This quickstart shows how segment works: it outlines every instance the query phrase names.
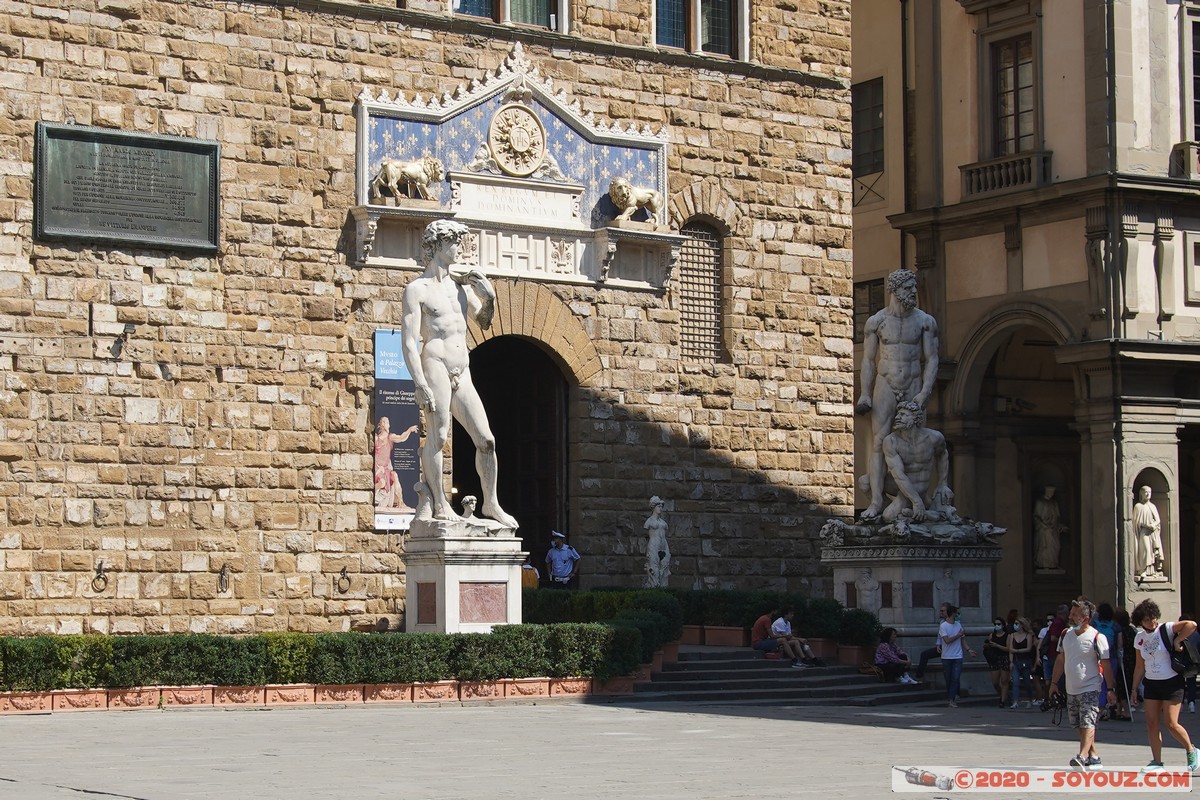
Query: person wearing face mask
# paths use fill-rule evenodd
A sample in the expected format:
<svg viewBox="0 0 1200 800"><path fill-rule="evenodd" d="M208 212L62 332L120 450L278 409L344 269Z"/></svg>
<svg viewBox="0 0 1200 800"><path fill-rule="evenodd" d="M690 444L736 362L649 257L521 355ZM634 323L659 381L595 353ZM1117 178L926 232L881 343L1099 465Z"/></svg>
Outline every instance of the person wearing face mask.
<svg viewBox="0 0 1200 800"><path fill-rule="evenodd" d="M1148 739L1153 758L1144 771L1159 771L1165 769L1162 759L1162 741L1161 728L1165 727L1187 752L1187 766L1190 772L1200 771L1200 752L1193 746L1187 731L1178 721L1184 690L1184 678L1172 668L1169 648L1182 650L1184 641L1198 628L1194 621L1165 622L1159 625L1160 609L1152 600L1142 600L1132 612L1132 621L1137 632L1133 644L1137 653L1132 686L1137 686L1145 677L1144 692L1144 706ZM1130 705L1136 705L1138 698L1132 697Z"/></svg>
<svg viewBox="0 0 1200 800"><path fill-rule="evenodd" d="M993 686L999 697L999 708L1005 708L1008 703L1010 669L1008 640L1010 635L1006 629L1005 620L999 617L993 620L993 631L983 643L983 653L988 665Z"/></svg>
<svg viewBox="0 0 1200 800"><path fill-rule="evenodd" d="M1021 686L1027 687L1026 709L1032 707L1034 690L1032 678L1035 644L1028 619L1019 616L1012 626L1008 644L1012 681L1011 698L1012 702L1010 708L1017 709Z"/></svg>
<svg viewBox="0 0 1200 800"><path fill-rule="evenodd" d="M1102 676L1109 687L1114 685L1109 662L1108 640L1089 625L1095 608L1089 600L1081 598L1069 604L1068 627L1059 639L1049 692L1052 698L1060 693L1059 679L1065 677L1068 719L1079 735L1079 753L1068 761L1073 768L1084 771L1101 768L1102 763L1095 745L1095 727L1099 716L1101 680ZM1115 692L1110 687L1105 698L1109 704L1115 702Z"/></svg>

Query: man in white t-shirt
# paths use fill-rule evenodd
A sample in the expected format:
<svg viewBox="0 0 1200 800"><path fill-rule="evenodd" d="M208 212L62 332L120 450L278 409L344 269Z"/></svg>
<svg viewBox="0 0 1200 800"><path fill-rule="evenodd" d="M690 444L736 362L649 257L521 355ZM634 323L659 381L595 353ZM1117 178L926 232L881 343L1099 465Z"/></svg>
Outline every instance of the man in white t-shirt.
<svg viewBox="0 0 1200 800"><path fill-rule="evenodd" d="M1110 655L1109 644L1106 637L1090 626L1090 621L1095 610L1094 604L1082 598L1071 603L1068 616L1069 626L1060 637L1050 688L1051 699L1059 693L1058 680L1065 675L1068 719L1079 735L1079 754L1070 760L1070 766L1082 770L1102 768L1102 764L1095 745L1095 727L1099 714L1099 697L1102 675L1108 687L1106 705L1114 704L1116 697L1109 659Z"/></svg>

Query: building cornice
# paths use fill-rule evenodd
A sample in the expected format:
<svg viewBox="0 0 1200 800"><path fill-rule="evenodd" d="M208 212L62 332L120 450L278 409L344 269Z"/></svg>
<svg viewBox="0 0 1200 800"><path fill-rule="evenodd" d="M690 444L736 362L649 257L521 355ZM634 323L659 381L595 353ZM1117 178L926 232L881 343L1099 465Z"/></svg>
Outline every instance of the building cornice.
<svg viewBox="0 0 1200 800"><path fill-rule="evenodd" d="M630 59L771 82L789 83L822 91L848 90L850 80L798 70L767 66L750 62L677 51L598 41L528 26L503 25L483 19L387 7L348 0L242 0L242 4L252 4L310 11L335 16L391 22L429 30L487 37L497 41L538 45L555 50L568 50L595 56Z"/></svg>
<svg viewBox="0 0 1200 800"><path fill-rule="evenodd" d="M978 221L982 218L991 219L1017 210L1027 212L1034 209L1066 205L1093 206L1104 203L1113 193L1120 193L1124 200L1136 202L1142 196L1183 200L1200 201L1200 182L1186 179L1116 172L1056 183L1027 191L977 199L946 206L931 207L887 216L893 228L904 231L920 230L935 225L951 225Z"/></svg>

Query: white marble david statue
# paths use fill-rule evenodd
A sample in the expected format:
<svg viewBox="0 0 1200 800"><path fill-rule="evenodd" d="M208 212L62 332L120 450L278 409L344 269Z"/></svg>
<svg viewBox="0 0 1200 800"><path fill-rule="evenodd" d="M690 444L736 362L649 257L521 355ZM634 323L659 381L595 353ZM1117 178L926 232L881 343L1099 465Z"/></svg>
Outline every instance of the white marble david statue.
<svg viewBox="0 0 1200 800"><path fill-rule="evenodd" d="M436 220L427 226L422 237L422 254L427 266L423 274L406 285L403 296L402 341L405 360L414 380L416 404L425 412L427 431L420 458L421 475L428 490L432 517L438 520L457 520L444 489L443 450L449 436L451 419L457 419L471 438L476 448L476 464L482 486L482 514L514 530L518 522L500 507L497 497L497 464L495 441L482 403L471 380L466 334L468 314L485 330L491 325L496 291L479 269L455 270L460 243L468 228L453 220Z"/></svg>

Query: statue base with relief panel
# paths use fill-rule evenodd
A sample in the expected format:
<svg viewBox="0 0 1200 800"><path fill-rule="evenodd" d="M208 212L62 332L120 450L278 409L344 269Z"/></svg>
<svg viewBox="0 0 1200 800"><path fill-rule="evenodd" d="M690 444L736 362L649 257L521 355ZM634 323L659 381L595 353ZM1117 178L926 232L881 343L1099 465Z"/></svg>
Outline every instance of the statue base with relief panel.
<svg viewBox="0 0 1200 800"><path fill-rule="evenodd" d="M495 625L520 624L522 620L521 567L526 555L513 529L489 519L472 518L453 520L417 519L413 521L402 558L406 571L407 597L405 620L405 632L489 633Z"/></svg>

